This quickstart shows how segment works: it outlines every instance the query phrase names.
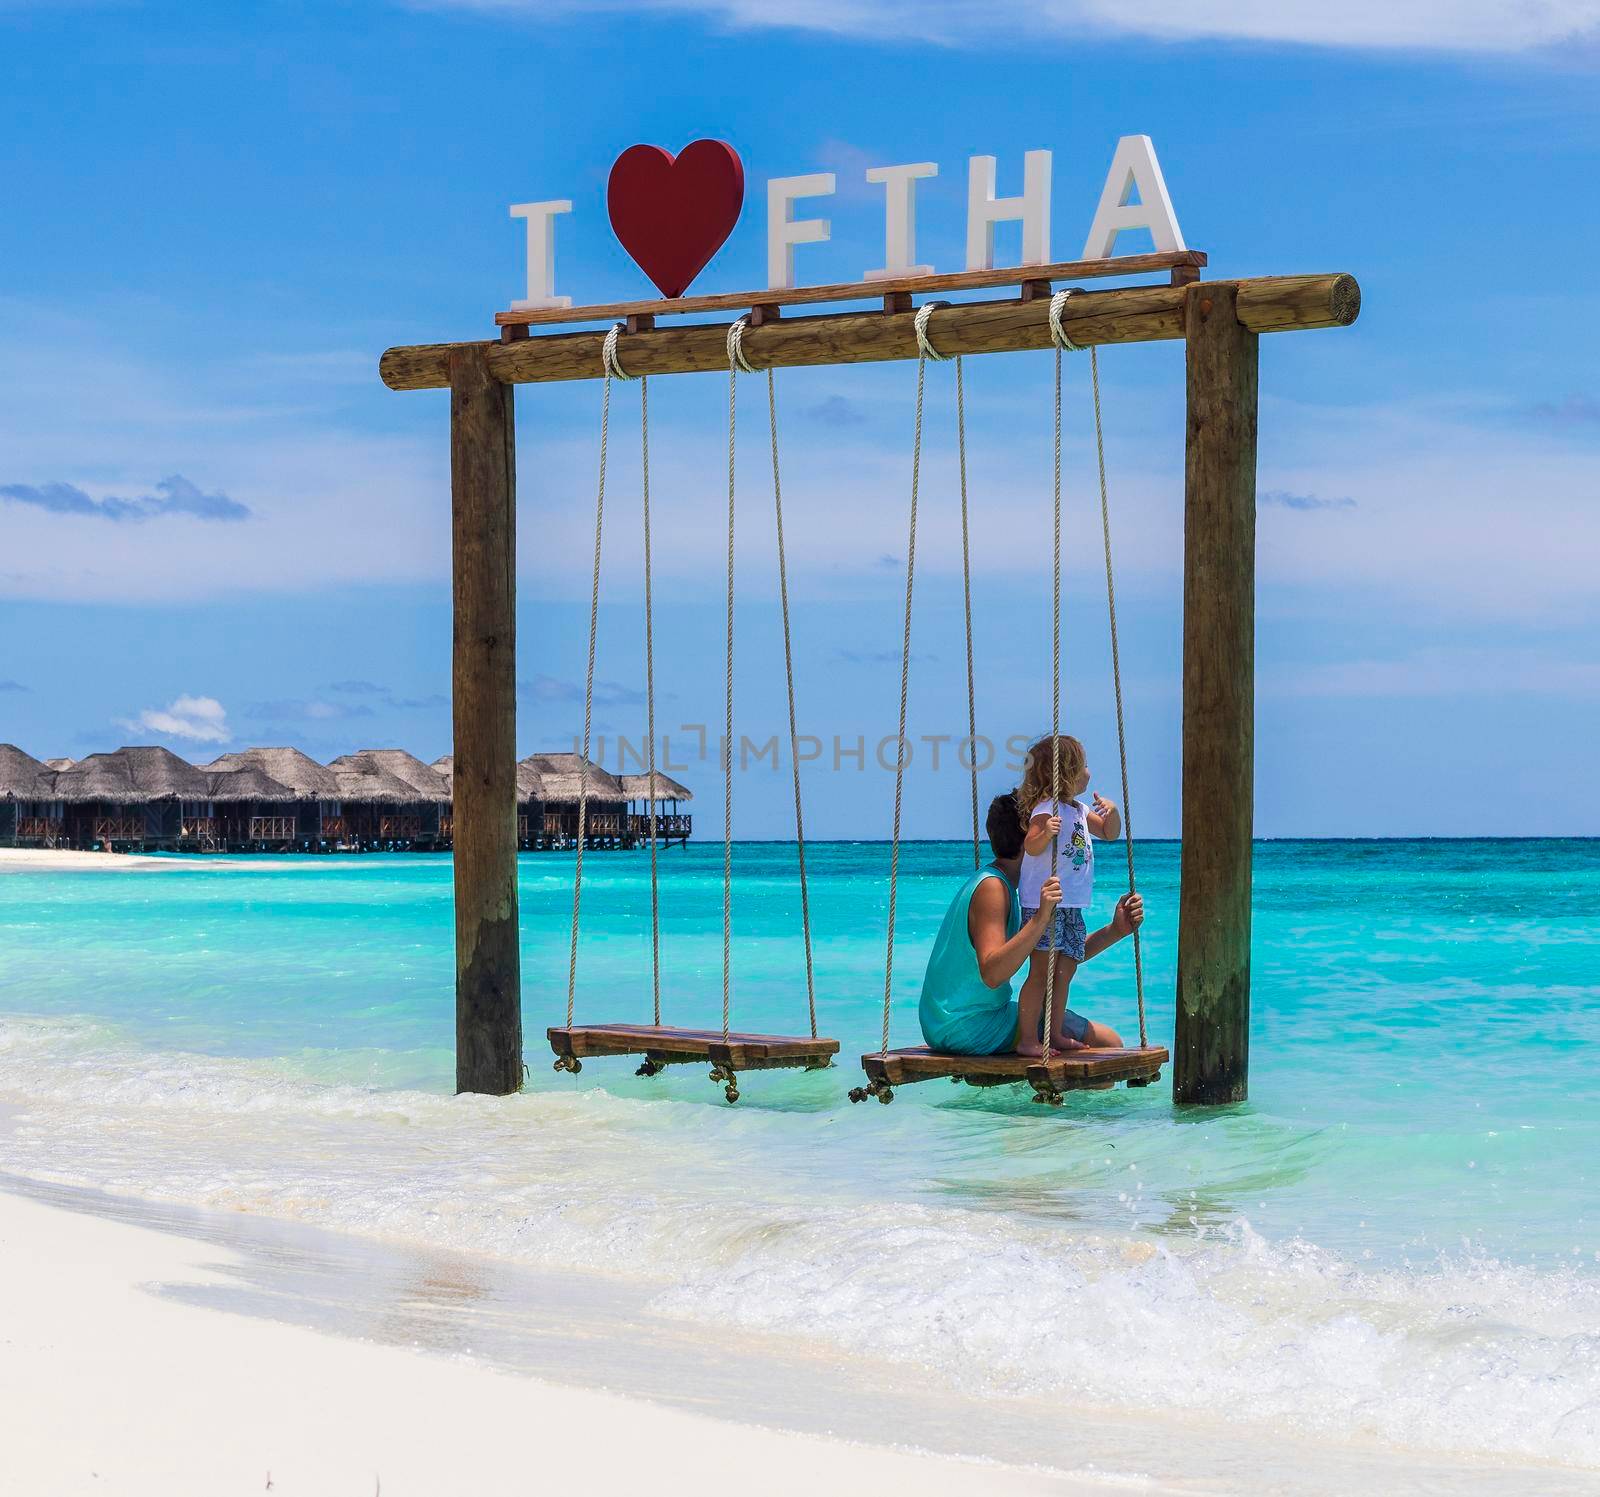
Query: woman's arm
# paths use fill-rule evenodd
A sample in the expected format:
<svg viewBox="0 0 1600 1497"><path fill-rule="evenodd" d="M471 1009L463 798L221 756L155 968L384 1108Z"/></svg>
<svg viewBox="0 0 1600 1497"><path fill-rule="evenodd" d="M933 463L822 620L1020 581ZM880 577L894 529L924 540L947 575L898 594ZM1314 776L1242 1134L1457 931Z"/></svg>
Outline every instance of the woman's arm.
<svg viewBox="0 0 1600 1497"><path fill-rule="evenodd" d="M1040 856L1049 848L1051 841L1061 832L1061 817L1041 813L1030 820L1024 842L1024 850L1029 855Z"/></svg>
<svg viewBox="0 0 1600 1497"><path fill-rule="evenodd" d="M1061 897L1059 879L1051 878L1042 886L1038 911L1010 939L1005 936L1010 903L1008 890L1000 878L987 878L978 886L969 905L969 934L973 944L983 982L990 988L998 987L1009 979L1022 967L1044 931Z"/></svg>

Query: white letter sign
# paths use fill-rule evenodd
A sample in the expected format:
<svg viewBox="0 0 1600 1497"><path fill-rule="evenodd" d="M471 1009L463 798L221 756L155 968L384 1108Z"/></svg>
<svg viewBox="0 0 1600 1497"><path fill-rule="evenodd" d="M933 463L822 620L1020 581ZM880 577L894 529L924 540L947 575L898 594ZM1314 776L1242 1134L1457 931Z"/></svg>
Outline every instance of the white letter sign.
<svg viewBox="0 0 1600 1497"><path fill-rule="evenodd" d="M835 191L835 176L831 173L818 173L787 178L770 179L768 185L768 280L770 289L791 289L794 285L794 246L798 244L824 242L830 238L830 222L825 219L796 220L793 216L793 201L800 198L830 195Z"/></svg>
<svg viewBox="0 0 1600 1497"><path fill-rule="evenodd" d="M1022 264L1040 264L1049 262L1049 227L1051 184L1051 152L1040 150L1024 153L1024 190L1021 197L1001 199L995 198L995 157L972 156L969 166L967 241L967 270L981 270L994 268L994 227L997 222L1020 220L1022 224Z"/></svg>
<svg viewBox="0 0 1600 1497"><path fill-rule="evenodd" d="M1117 237L1124 230L1148 228L1157 252L1181 251L1185 246L1149 136L1125 136L1119 140L1083 253L1085 259L1112 258ZM1131 201L1137 191L1138 202Z"/></svg>
<svg viewBox="0 0 1600 1497"><path fill-rule="evenodd" d="M554 215L571 212L572 204L570 199L511 205L510 217L526 219L527 299L512 301L513 310L526 310L570 307L572 298L554 295Z"/></svg>
<svg viewBox="0 0 1600 1497"><path fill-rule="evenodd" d="M864 279L871 280L932 274L932 265L915 265L915 183L919 179L937 176L938 168L934 162L869 168L866 173L867 182L884 184L886 189L885 268L867 271Z"/></svg>

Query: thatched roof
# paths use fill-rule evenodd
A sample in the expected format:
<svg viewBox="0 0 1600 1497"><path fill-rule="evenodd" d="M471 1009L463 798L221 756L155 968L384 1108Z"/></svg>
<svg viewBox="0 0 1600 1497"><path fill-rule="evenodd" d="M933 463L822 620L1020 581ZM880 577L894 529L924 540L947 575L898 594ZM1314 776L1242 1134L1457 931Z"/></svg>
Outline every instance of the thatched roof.
<svg viewBox="0 0 1600 1497"><path fill-rule="evenodd" d="M12 744L0 744L0 798L9 797L19 800L40 800L53 799L53 773L43 764Z"/></svg>
<svg viewBox="0 0 1600 1497"><path fill-rule="evenodd" d="M430 803L443 803L450 799L450 785L439 772L407 751L399 749L367 749L334 761L334 765L344 763L363 772L390 775L404 783Z"/></svg>
<svg viewBox="0 0 1600 1497"><path fill-rule="evenodd" d="M540 782L540 799L548 802L575 803L579 800L582 783L587 779L587 793L591 800L626 802L628 797L620 781L601 767L575 753L535 754L522 762L533 770Z"/></svg>
<svg viewBox="0 0 1600 1497"><path fill-rule="evenodd" d="M447 754L433 761L430 767L438 774L445 783L447 789L453 792L454 754Z"/></svg>
<svg viewBox="0 0 1600 1497"><path fill-rule="evenodd" d="M258 766L248 765L240 768L222 769L213 768L204 771L210 787L209 800L219 803L237 803L252 802L285 803L297 799L294 792L268 775Z"/></svg>
<svg viewBox="0 0 1600 1497"><path fill-rule="evenodd" d="M55 775L54 799L78 802L99 800L123 804L138 804L163 799L210 800L209 776L163 747L135 746L89 756L71 768Z"/></svg>
<svg viewBox="0 0 1600 1497"><path fill-rule="evenodd" d="M221 755L204 768L211 770L239 770L253 767L263 772L289 793L279 798L307 800L333 800L339 797L338 779L330 770L297 749L288 747L258 747Z"/></svg>
<svg viewBox="0 0 1600 1497"><path fill-rule="evenodd" d="M542 801L548 798L546 779L535 766L530 758L519 762L516 767L517 798L519 803Z"/></svg>
<svg viewBox="0 0 1600 1497"><path fill-rule="evenodd" d="M76 761L68 757L57 757L43 761L46 768L56 771L66 770L74 767Z"/></svg>
<svg viewBox="0 0 1600 1497"><path fill-rule="evenodd" d="M626 775L618 777L628 800L643 801L653 799L657 801L669 800L686 801L693 799L693 792L677 780L657 770L654 777L655 795L650 795L651 778L648 774Z"/></svg>
<svg viewBox="0 0 1600 1497"><path fill-rule="evenodd" d="M366 754L345 755L332 761L328 767L336 777L339 799L348 802L416 806L436 803L442 797L436 792L423 792L378 765Z"/></svg>

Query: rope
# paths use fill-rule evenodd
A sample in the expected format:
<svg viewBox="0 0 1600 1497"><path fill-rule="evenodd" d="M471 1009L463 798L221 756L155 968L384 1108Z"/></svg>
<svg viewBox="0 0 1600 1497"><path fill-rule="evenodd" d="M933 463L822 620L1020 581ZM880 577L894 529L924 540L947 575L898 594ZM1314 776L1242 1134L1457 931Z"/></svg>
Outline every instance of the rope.
<svg viewBox="0 0 1600 1497"><path fill-rule="evenodd" d="M1051 731L1052 761L1051 783L1052 817L1059 817L1060 646L1061 540L1062 351L1058 343L1054 356L1054 438L1052 639L1052 724ZM1042 1058L1047 1064L1051 1057L1054 1026L1056 954L1052 942L1046 966L1046 994ZM1058 875L1059 838L1052 836L1050 854L1050 877Z"/></svg>
<svg viewBox="0 0 1600 1497"><path fill-rule="evenodd" d="M955 357L956 375L964 611L969 732L968 739L974 869L981 867L981 857L975 704L974 649L972 619L972 598L964 402L963 360L959 355Z"/></svg>
<svg viewBox="0 0 1600 1497"><path fill-rule="evenodd" d="M963 357L955 354L960 495L963 559L964 617L967 675L968 734L972 829L974 868L982 866L976 755L975 685L971 595L970 539L964 411ZM914 329L920 357L944 362L952 356L941 354L931 343L927 331L933 311L950 306L946 301L929 301L919 308L914 317Z"/></svg>
<svg viewBox="0 0 1600 1497"><path fill-rule="evenodd" d="M1068 288L1053 294L1049 306L1049 326L1056 349L1071 352L1083 351L1083 346L1074 341L1065 330L1062 321L1062 315L1070 297L1077 293L1077 288Z"/></svg>
<svg viewBox="0 0 1600 1497"><path fill-rule="evenodd" d="M576 856L570 940L566 1016L567 1027L571 1029L574 1020L584 846L586 838L589 777L587 773L591 740L594 674L596 647L608 441L610 394L617 328L613 327L602 347L604 376L589 632L584 700L584 714Z"/></svg>
<svg viewBox="0 0 1600 1497"><path fill-rule="evenodd" d="M1091 348L1090 355L1106 577L1121 781L1123 830L1127 862L1128 893L1136 893L1133 836L1130 809L1124 710L1115 597L1097 350ZM1148 1044L1140 930L1135 926L1133 940L1140 1047Z"/></svg>
<svg viewBox="0 0 1600 1497"><path fill-rule="evenodd" d="M1061 637L1060 633L1062 552L1062 350L1075 351L1080 347L1069 338L1062 325L1062 313L1074 290L1068 289L1053 293L1049 307L1049 324L1055 349L1054 390L1053 538L1052 547L1053 579L1052 608L1052 769L1051 782L1052 816L1060 816L1060 759ZM1055 976L1056 956L1052 949L1046 970L1046 1006L1042 1058L1047 1062L1051 1058L1055 1005ZM1058 876L1059 837L1051 841L1050 875Z"/></svg>
<svg viewBox="0 0 1600 1497"><path fill-rule="evenodd" d="M749 316L742 316L730 326L727 338L727 349L730 362L746 373L757 373L761 371L749 363L743 351L742 340L749 323Z"/></svg>
<svg viewBox="0 0 1600 1497"><path fill-rule="evenodd" d="M722 1031L725 1038L730 1033L731 1007L731 817L733 760L733 694L734 634L736 391L739 366L749 369L740 344L749 318L741 317L730 326L726 343L729 367L728 414L726 638L725 666L724 799L723 898Z"/></svg>
<svg viewBox="0 0 1600 1497"><path fill-rule="evenodd" d="M914 317L914 330L919 350L919 359L930 359L936 361L944 361L948 356L940 353L930 342L927 335L927 327L932 314L935 310L948 307L950 303L943 301L929 301L919 308Z"/></svg>
<svg viewBox="0 0 1600 1497"><path fill-rule="evenodd" d="M647 686L647 771L649 834L651 869L651 937L653 1025L661 1026L661 977L658 850L658 818L656 805L655 706L653 651L653 619L652 552L650 510L647 377L630 375L619 362L618 345L626 324L616 322L606 333L602 347L602 359L607 378L629 381L638 378L641 385L641 451L644 575L645 643Z"/></svg>
<svg viewBox="0 0 1600 1497"><path fill-rule="evenodd" d="M916 533L923 422L925 367L929 347L924 335L929 305L919 310L916 320L919 346L913 464L907 555L907 566L894 806L884 996L880 1053L887 1054L889 1043L896 908L904 775Z"/></svg>
<svg viewBox="0 0 1600 1497"><path fill-rule="evenodd" d="M661 974L656 755L655 692L653 650L653 602L648 429L648 380L641 378L641 435L642 491L647 721L647 769L651 894L651 934L653 1023L658 1029L661 1025Z"/></svg>
<svg viewBox="0 0 1600 1497"><path fill-rule="evenodd" d="M777 544L789 718L795 820L810 1033L814 1039L818 1034L814 985L813 958L805 852L794 674L779 461L777 418L774 375L770 367L767 371L767 384Z"/></svg>
<svg viewBox="0 0 1600 1497"><path fill-rule="evenodd" d="M618 346L625 324L615 322L605 335L602 347L602 360L606 375L624 381L628 381L636 377L627 373L620 364L618 357Z"/></svg>

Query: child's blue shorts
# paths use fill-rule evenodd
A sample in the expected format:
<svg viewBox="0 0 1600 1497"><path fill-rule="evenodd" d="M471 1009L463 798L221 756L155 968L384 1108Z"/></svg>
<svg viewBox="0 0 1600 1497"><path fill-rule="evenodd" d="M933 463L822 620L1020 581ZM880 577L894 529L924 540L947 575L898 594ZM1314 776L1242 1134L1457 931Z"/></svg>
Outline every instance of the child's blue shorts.
<svg viewBox="0 0 1600 1497"><path fill-rule="evenodd" d="M1086 928L1082 909L1058 906L1049 926L1036 944L1036 951L1057 951L1078 962L1085 960ZM1025 923L1037 914L1037 908L1023 907L1022 914Z"/></svg>

